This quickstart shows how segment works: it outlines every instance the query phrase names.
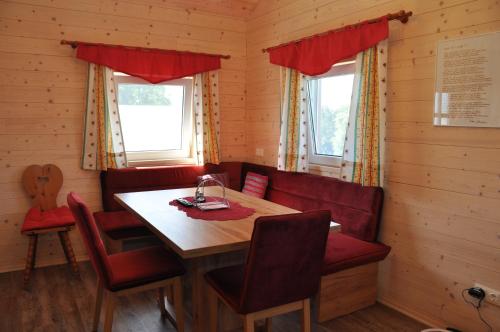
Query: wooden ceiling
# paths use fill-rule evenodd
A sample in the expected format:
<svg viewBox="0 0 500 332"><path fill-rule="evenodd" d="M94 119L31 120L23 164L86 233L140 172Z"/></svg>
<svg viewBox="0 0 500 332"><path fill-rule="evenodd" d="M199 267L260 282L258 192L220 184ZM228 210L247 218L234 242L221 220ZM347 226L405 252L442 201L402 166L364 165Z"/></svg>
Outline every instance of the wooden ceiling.
<svg viewBox="0 0 500 332"><path fill-rule="evenodd" d="M167 5L191 11L196 11L196 10L236 17L247 18L255 8L260 0L146 0L150 3Z"/></svg>

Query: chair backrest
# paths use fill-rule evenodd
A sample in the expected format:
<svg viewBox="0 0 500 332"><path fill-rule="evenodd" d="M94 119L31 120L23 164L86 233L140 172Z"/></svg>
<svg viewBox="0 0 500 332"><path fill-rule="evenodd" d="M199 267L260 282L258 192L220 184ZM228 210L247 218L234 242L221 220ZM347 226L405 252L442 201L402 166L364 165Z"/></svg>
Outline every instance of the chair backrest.
<svg viewBox="0 0 500 332"><path fill-rule="evenodd" d="M246 264L239 313L249 313L273 307L308 298L314 295L318 289L330 222L330 212L325 210L285 215L260 217L256 219Z"/></svg>
<svg viewBox="0 0 500 332"><path fill-rule="evenodd" d="M39 207L43 212L57 207L57 197L63 182L63 175L60 169L56 165L50 164L41 166L39 165L32 165L26 168L23 173L22 180L24 188L32 200L32 207Z"/></svg>
<svg viewBox="0 0 500 332"><path fill-rule="evenodd" d="M105 287L109 287L110 273L111 270L109 266L109 262L105 247L92 214L80 196L72 192L70 192L67 197L68 205L75 219L93 266L100 279L104 284Z"/></svg>

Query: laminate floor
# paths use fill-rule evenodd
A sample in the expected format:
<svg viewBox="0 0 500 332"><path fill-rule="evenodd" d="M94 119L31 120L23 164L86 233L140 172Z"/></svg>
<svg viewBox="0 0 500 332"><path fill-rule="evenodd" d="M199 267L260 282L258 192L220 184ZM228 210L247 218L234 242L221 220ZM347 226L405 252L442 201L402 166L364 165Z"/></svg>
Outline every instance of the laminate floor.
<svg viewBox="0 0 500 332"><path fill-rule="evenodd" d="M71 331L90 331L96 286L95 275L90 263L80 263L80 277L75 277L67 265L38 268L33 272L30 289L26 290L22 288L22 272L18 271L0 274L0 332ZM404 315L378 303L371 307L343 317L320 324L313 323L312 331L323 332L362 332L421 331L425 326ZM156 292L150 291L120 299L114 317L113 331L175 331L168 321L161 319L156 303ZM297 312L273 318L273 332L291 332L300 330L300 322ZM189 316L186 314L187 325L189 329Z"/></svg>

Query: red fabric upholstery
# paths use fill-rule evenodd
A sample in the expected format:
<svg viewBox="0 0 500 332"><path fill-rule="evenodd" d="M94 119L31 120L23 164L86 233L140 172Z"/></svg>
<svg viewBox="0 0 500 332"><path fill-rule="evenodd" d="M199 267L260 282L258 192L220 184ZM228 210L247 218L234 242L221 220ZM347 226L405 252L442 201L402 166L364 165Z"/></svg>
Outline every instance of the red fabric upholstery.
<svg viewBox="0 0 500 332"><path fill-rule="evenodd" d="M251 164L243 164L243 175L250 171L268 176L269 180L268 188L265 198L276 203L302 211L321 209L327 209L331 211L332 219L342 225L342 232L365 241L375 241L377 237L381 211L383 202L383 188L363 186L327 177L301 173L278 171L274 168Z"/></svg>
<svg viewBox="0 0 500 332"><path fill-rule="evenodd" d="M114 291L121 289L137 286L151 282L164 279L183 274L185 270L173 253L167 251L159 247L155 247L126 252L108 256L98 230L94 218L86 205L79 196L74 193L70 193L67 198L68 204L75 219L93 266L100 279L103 283L106 289Z"/></svg>
<svg viewBox="0 0 500 332"><path fill-rule="evenodd" d="M246 264L242 274L241 267L224 268L206 273L206 279L220 295L226 299L236 312L244 314L277 306L311 297L318 289L327 237L329 232L330 216L329 211L313 211L305 213L262 217L256 219Z"/></svg>
<svg viewBox="0 0 500 332"><path fill-rule="evenodd" d="M30 231L37 230L60 227L71 226L75 224L75 220L69 208L64 206L46 211L41 211L39 207L31 207L26 216L23 224L21 228L21 233Z"/></svg>
<svg viewBox="0 0 500 332"><path fill-rule="evenodd" d="M112 169L101 173L101 182L104 211L116 211L124 209L112 198L115 193L188 187L197 186L197 176L209 173L217 173L226 172L229 176L231 189L240 190L247 173L252 172L269 177L269 181L265 199L302 211L317 209L329 209L334 220L342 225L342 232L365 241L375 241L377 237L380 217L383 201L383 189L378 187L368 187L346 182L331 178L309 174L278 171L273 167L237 162L224 162L219 165L208 164L204 166L181 166L169 167Z"/></svg>
<svg viewBox="0 0 500 332"><path fill-rule="evenodd" d="M186 187L196 186L198 175L210 173L217 173L226 172L230 179L230 189L241 190L246 174L252 172L266 176L269 180L265 199L302 211L321 209L330 209L332 219L342 225L342 233L349 236L345 242L339 242L339 249L334 257L339 257L340 253L346 257L342 264L351 267L368 263L364 258L375 259L382 259L386 256L380 253L382 249L389 250L384 245L376 243L383 200L383 189L378 187L368 187L342 181L336 179L309 174L278 171L272 167L240 162L224 162L218 165L168 167L148 168L132 168L117 170L110 170L101 173L101 179L103 199L103 205L106 211L122 210L121 206L113 200L113 193ZM342 267L330 262L334 261L329 258L325 260L325 271L333 271ZM366 247L367 252L359 257L358 253L364 241L373 242L373 246ZM330 239L329 247L334 243ZM327 254L331 253L330 249Z"/></svg>
<svg viewBox="0 0 500 332"><path fill-rule="evenodd" d="M93 213L97 226L112 239L117 240L134 237L150 236L153 235L137 217L127 211L115 211L107 212L102 211Z"/></svg>
<svg viewBox="0 0 500 332"><path fill-rule="evenodd" d="M106 251L93 217L87 206L79 196L72 192L68 194L67 199L68 204L75 219L88 253L90 259L95 271L100 279L108 289L110 285L110 279L111 269Z"/></svg>
<svg viewBox="0 0 500 332"><path fill-rule="evenodd" d="M135 48L119 46L111 46L96 44L79 44L77 48L77 58L94 63L104 65L117 71L123 72L133 76L139 77L152 83L158 83L163 81L181 78L199 73L221 68L220 56L209 55L186 52L170 51L166 51L151 49Z"/></svg>
<svg viewBox="0 0 500 332"><path fill-rule="evenodd" d="M112 272L110 283L110 289L114 291L137 286L144 284L177 276L185 274L185 270L173 252L166 250L159 246L155 246L139 250L129 251L115 254L108 256L110 265Z"/></svg>
<svg viewBox="0 0 500 332"><path fill-rule="evenodd" d="M232 308L239 308L241 300L241 295L243 288L245 265L238 265L236 266L229 266L216 269L206 274L206 278L209 283L219 294L223 295L224 299L230 304Z"/></svg>
<svg viewBox="0 0 500 332"><path fill-rule="evenodd" d="M301 41L280 46L269 50L269 57L271 63L285 67L293 68L304 74L313 76L323 74L330 70L333 65L341 60L347 59L354 56L360 52L374 46L380 41L388 38L389 32L387 18L383 18L380 22L374 23L365 23L358 26L305 39Z"/></svg>
<svg viewBox="0 0 500 332"><path fill-rule="evenodd" d="M202 166L177 166L173 167L137 168L109 169L101 174L101 181L103 205L105 211L111 211L124 210L114 199L113 194L118 193L179 188L195 187L197 184L197 177L205 174L205 168Z"/></svg>
<svg viewBox="0 0 500 332"><path fill-rule="evenodd" d="M241 191L242 186L241 182L242 170L242 162L222 162L218 165L212 164L205 164L205 174L215 173L219 173L223 172L227 174L229 178L229 188L234 190Z"/></svg>
<svg viewBox="0 0 500 332"><path fill-rule="evenodd" d="M326 275L347 269L383 260L389 253L392 248L381 243L362 241L347 235L339 233L329 233L322 274Z"/></svg>
<svg viewBox="0 0 500 332"><path fill-rule="evenodd" d="M198 185L198 177L205 174L220 173L224 172L228 174L229 178L229 188L237 190L241 190L241 162L224 162L218 165L212 164L208 164L204 166L174 166L164 167L111 169L101 172L101 180L102 198L104 211L114 211L123 210L123 207L114 200L113 195L117 193L181 188L194 187Z"/></svg>

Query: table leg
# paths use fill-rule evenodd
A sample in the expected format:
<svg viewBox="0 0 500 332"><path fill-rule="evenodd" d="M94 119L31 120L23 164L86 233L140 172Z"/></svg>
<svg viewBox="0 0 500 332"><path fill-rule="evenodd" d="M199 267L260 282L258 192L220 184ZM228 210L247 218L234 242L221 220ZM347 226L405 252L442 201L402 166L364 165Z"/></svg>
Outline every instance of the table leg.
<svg viewBox="0 0 500 332"><path fill-rule="evenodd" d="M192 328L193 332L199 332L203 331L202 327L203 307L203 298L202 300L203 292L202 290L203 286L203 277L202 272L200 268L200 263L201 258L195 258L191 260L190 271L192 291Z"/></svg>
<svg viewBox="0 0 500 332"><path fill-rule="evenodd" d="M205 282L204 275L206 272L219 267L238 264L242 264L246 256L240 252L229 253L195 258L189 260L188 269L188 277L191 284L192 292L192 331L197 332L205 332L209 329L208 287L211 287ZM219 331L231 331L242 326L241 318L230 308L221 304L219 312Z"/></svg>

